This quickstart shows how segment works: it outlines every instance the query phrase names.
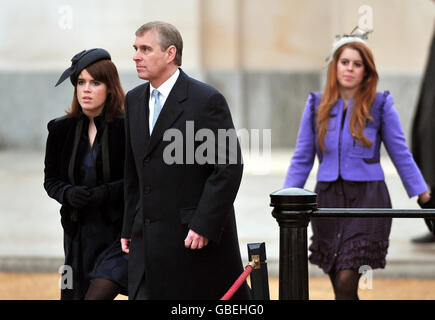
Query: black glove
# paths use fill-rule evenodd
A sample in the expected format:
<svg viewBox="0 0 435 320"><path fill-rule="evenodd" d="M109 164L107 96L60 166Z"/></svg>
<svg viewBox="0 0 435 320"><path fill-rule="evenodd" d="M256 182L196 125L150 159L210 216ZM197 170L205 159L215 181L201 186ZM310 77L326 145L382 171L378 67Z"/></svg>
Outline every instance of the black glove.
<svg viewBox="0 0 435 320"><path fill-rule="evenodd" d="M65 191L64 196L65 199L68 204L74 208L79 209L83 208L84 207L89 204L91 194L86 186L72 186Z"/></svg>
<svg viewBox="0 0 435 320"><path fill-rule="evenodd" d="M430 200L424 203L421 202L419 198L417 201L417 202L422 209L431 209L435 208L435 201L432 195L430 199ZM435 234L435 219L428 218L424 218L425 222L430 231Z"/></svg>
<svg viewBox="0 0 435 320"><path fill-rule="evenodd" d="M90 200L88 205L91 207L97 208L102 206L107 200L109 195L109 190L108 185L104 184L90 189Z"/></svg>
<svg viewBox="0 0 435 320"><path fill-rule="evenodd" d="M421 202L419 198L417 201L417 202L422 209L430 209L435 208L435 201L433 197L431 196L429 201L428 201L424 203Z"/></svg>

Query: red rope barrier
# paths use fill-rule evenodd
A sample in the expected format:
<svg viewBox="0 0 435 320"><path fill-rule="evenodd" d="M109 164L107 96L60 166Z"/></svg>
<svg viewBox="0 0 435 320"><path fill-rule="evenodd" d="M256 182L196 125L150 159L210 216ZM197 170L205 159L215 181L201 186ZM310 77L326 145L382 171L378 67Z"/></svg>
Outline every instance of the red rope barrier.
<svg viewBox="0 0 435 320"><path fill-rule="evenodd" d="M231 299L231 298L240 287L243 283L247 277L252 271L253 270L253 266L250 264L246 266L245 270L239 277L228 291L220 300L227 300Z"/></svg>

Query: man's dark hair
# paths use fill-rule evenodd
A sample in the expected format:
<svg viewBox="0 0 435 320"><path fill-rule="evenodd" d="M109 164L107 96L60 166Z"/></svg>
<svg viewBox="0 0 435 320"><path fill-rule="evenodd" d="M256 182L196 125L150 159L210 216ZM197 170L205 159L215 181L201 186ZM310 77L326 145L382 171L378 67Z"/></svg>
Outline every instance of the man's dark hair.
<svg viewBox="0 0 435 320"><path fill-rule="evenodd" d="M174 59L174 63L180 67L182 63L182 59L183 41L180 32L172 25L168 23L159 21L153 21L155 22L150 22L143 25L136 31L135 36L141 36L147 32L152 31L156 31L158 35L158 42L160 46L163 51L167 49L171 45L175 46L176 50L176 55Z"/></svg>

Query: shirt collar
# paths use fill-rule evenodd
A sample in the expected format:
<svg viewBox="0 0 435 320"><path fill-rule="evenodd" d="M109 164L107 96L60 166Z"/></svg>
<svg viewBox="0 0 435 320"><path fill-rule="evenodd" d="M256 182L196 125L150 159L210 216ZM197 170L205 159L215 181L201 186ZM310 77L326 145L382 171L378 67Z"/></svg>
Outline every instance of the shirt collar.
<svg viewBox="0 0 435 320"><path fill-rule="evenodd" d="M180 73L179 69L177 67L177 69L173 74L172 76L168 78L165 82L161 84L158 88L154 88L150 82L150 96L152 96L152 93L154 89L157 89L164 98L167 98L172 89L176 82Z"/></svg>

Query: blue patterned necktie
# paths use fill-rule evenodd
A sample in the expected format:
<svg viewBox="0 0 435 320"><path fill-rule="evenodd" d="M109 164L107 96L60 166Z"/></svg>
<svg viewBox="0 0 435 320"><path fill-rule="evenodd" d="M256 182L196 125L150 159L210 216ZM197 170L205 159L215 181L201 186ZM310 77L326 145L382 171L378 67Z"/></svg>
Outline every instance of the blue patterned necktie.
<svg viewBox="0 0 435 320"><path fill-rule="evenodd" d="M162 108L162 105L160 99L160 92L156 89L154 89L152 93L152 94L154 98L154 111L152 123L152 127L151 131L152 131L154 127L160 112L161 112Z"/></svg>

